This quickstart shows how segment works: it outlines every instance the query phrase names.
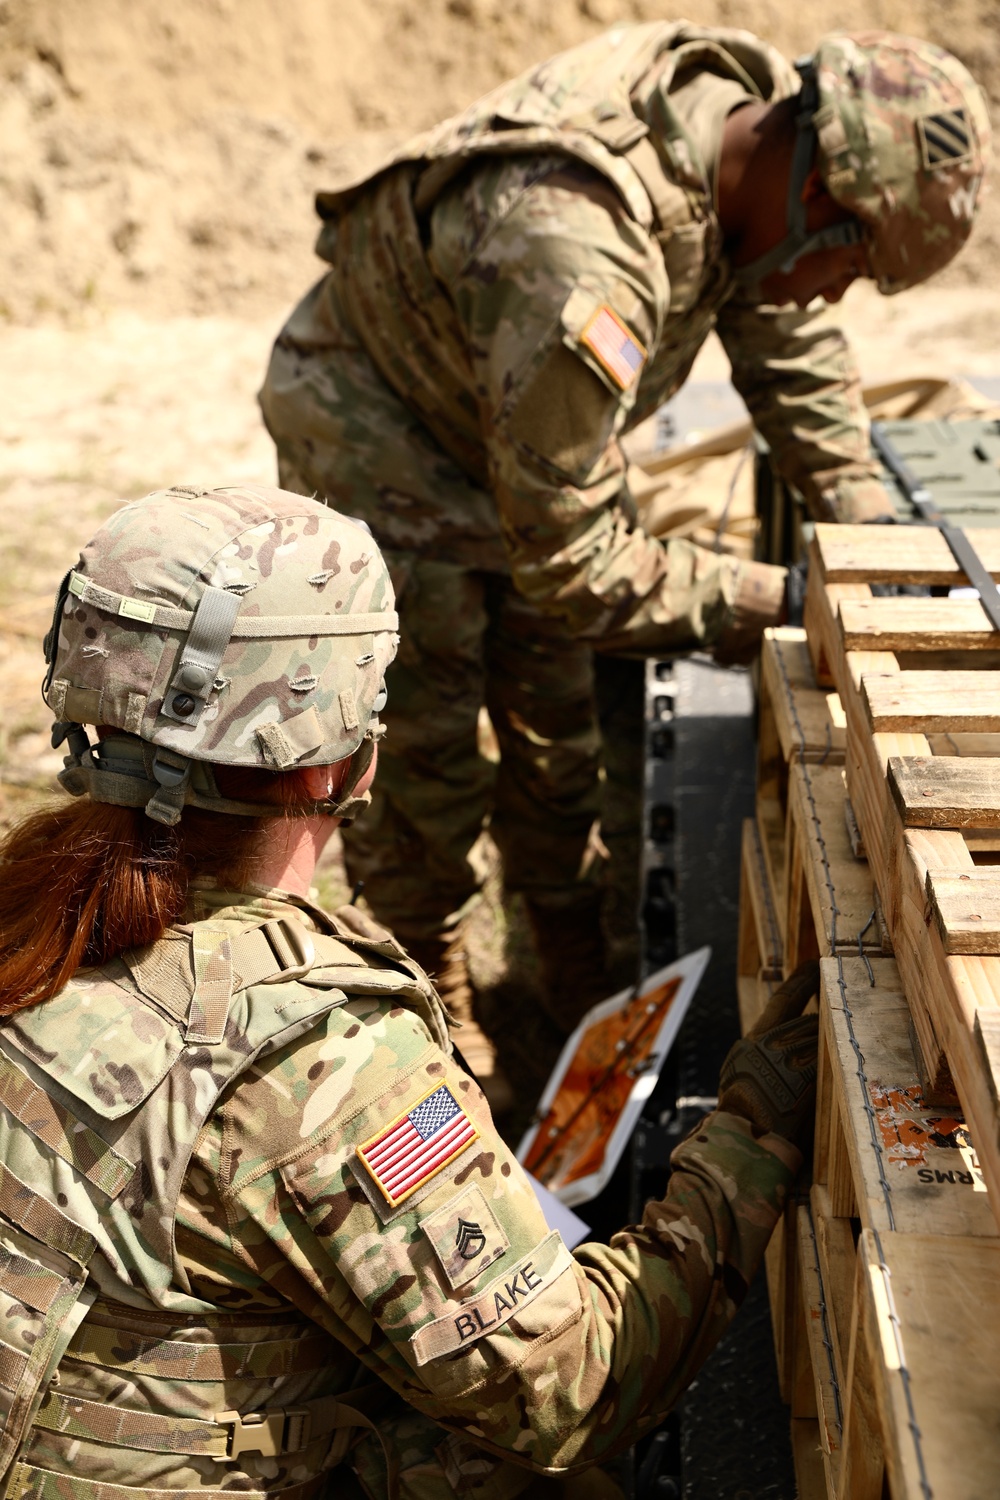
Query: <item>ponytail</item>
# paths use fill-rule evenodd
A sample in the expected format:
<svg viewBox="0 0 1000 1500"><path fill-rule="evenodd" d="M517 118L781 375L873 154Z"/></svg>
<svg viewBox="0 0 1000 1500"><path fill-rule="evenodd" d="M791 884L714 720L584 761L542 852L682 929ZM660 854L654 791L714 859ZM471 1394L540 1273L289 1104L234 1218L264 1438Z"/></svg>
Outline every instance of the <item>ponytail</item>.
<svg viewBox="0 0 1000 1500"><path fill-rule="evenodd" d="M196 874L214 876L222 885L244 886L252 877L254 848L263 822L189 809L175 829L151 821L142 810L95 803L82 798L31 815L9 831L0 843L0 1015L6 1015L52 997L81 968L99 967L127 950L151 944L183 916L190 881Z"/></svg>

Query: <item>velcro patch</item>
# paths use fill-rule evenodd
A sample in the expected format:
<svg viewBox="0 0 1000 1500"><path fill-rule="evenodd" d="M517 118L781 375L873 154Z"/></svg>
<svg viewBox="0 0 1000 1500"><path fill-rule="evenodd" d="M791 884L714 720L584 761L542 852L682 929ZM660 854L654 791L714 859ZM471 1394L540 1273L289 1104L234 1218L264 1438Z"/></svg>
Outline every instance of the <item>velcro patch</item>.
<svg viewBox="0 0 1000 1500"><path fill-rule="evenodd" d="M357 1157L389 1205L396 1207L464 1151L479 1135L479 1130L445 1085L433 1089L406 1112L357 1148Z"/></svg>
<svg viewBox="0 0 1000 1500"><path fill-rule="evenodd" d="M608 304L602 304L589 320L580 336L579 342L588 349L622 390L629 389L639 377L645 364L648 352Z"/></svg>
<svg viewBox="0 0 1000 1500"><path fill-rule="evenodd" d="M477 1297L454 1304L448 1313L426 1324L413 1335L410 1342L416 1364L421 1365L469 1346L485 1335L494 1333L555 1282L558 1276L571 1267L572 1259L558 1232L554 1230L530 1253L491 1282Z"/></svg>
<svg viewBox="0 0 1000 1500"><path fill-rule="evenodd" d="M954 109L918 118L917 125L924 167L929 170L944 165L950 166L972 159L972 137L966 109L959 107Z"/></svg>
<svg viewBox="0 0 1000 1500"><path fill-rule="evenodd" d="M430 1242L449 1284L453 1289L479 1276L509 1248L509 1240L478 1187L470 1187L442 1208L420 1221L420 1227Z"/></svg>

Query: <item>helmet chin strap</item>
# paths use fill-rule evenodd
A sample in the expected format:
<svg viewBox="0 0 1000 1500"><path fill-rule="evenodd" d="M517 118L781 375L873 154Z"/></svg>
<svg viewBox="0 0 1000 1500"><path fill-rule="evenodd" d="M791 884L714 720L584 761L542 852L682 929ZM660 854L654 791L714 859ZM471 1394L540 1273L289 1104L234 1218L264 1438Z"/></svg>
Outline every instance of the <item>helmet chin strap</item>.
<svg viewBox="0 0 1000 1500"><path fill-rule="evenodd" d="M733 278L740 286L755 286L776 270L788 275L802 257L818 251L858 245L864 237L861 226L854 218L810 234L806 226L807 206L803 198L805 186L815 161L817 137L813 120L819 106L819 99L815 68L810 58L797 61L796 67L802 78L802 88L797 98L796 137L789 179L786 215L787 233L781 242L750 263L733 271Z"/></svg>
<svg viewBox="0 0 1000 1500"><path fill-rule="evenodd" d="M346 776L336 795L290 807L274 803L238 800L220 794L212 766L148 743L124 731L115 730L92 746L83 725L62 721L53 727L53 747L63 745L68 752L58 778L64 789L74 796L89 795L93 801L143 809L148 817L170 827L179 823L184 806L248 817L304 817L319 815L339 818L343 822L353 821L371 802L369 791L356 796L355 791L373 761L375 743L385 730L373 715L364 739L350 757Z"/></svg>
<svg viewBox="0 0 1000 1500"><path fill-rule="evenodd" d="M376 722L371 726L368 733L350 759L346 776L336 798L330 798L318 804L317 811L327 816L336 817L346 824L352 822L371 803L371 794L369 790L359 795L354 795L354 791L371 765L377 740L381 736L382 726Z"/></svg>

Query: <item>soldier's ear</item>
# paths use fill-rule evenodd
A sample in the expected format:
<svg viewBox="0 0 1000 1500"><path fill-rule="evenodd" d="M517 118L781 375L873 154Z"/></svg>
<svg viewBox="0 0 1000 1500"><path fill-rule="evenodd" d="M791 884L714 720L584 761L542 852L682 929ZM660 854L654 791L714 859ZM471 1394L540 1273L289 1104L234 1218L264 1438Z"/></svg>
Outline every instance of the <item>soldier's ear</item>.
<svg viewBox="0 0 1000 1500"><path fill-rule="evenodd" d="M344 781L349 760L326 766L316 766L301 768L296 772L306 796L319 801L332 795L339 790Z"/></svg>

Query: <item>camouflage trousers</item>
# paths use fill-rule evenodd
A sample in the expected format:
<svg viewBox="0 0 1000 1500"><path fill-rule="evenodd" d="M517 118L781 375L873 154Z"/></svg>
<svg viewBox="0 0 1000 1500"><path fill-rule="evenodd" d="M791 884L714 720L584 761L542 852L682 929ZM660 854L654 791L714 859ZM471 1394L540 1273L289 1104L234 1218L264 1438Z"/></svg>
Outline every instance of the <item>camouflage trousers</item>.
<svg viewBox="0 0 1000 1500"><path fill-rule="evenodd" d="M477 890L482 873L472 851L487 822L503 859L506 886L544 904L568 900L598 874L593 834L600 814L600 738L594 714L592 653L570 640L559 623L538 614L501 575L468 571L451 564L386 553L397 586L401 636L398 656L387 673L386 737L382 744L372 807L356 826L344 832L350 878L365 880L365 894L377 915L404 940L432 936L454 922ZM481 752L480 706L487 708L501 753L497 764Z"/></svg>
<svg viewBox="0 0 1000 1500"><path fill-rule="evenodd" d="M518 595L506 571L493 498L461 471L383 380L356 336L327 276L296 308L275 347L261 399L265 420L277 446L280 484L286 489L315 495L371 525L392 573L401 623L400 653L387 674L388 701L372 808L345 837L349 875L365 881L365 895L375 912L403 941L433 937L453 924L481 885L482 873L472 851L486 824L502 853L506 886L542 904L568 904L601 875L596 834L602 803L600 736L594 703L592 651ZM481 707L487 708L501 752L498 765L480 752L479 729Z"/></svg>

